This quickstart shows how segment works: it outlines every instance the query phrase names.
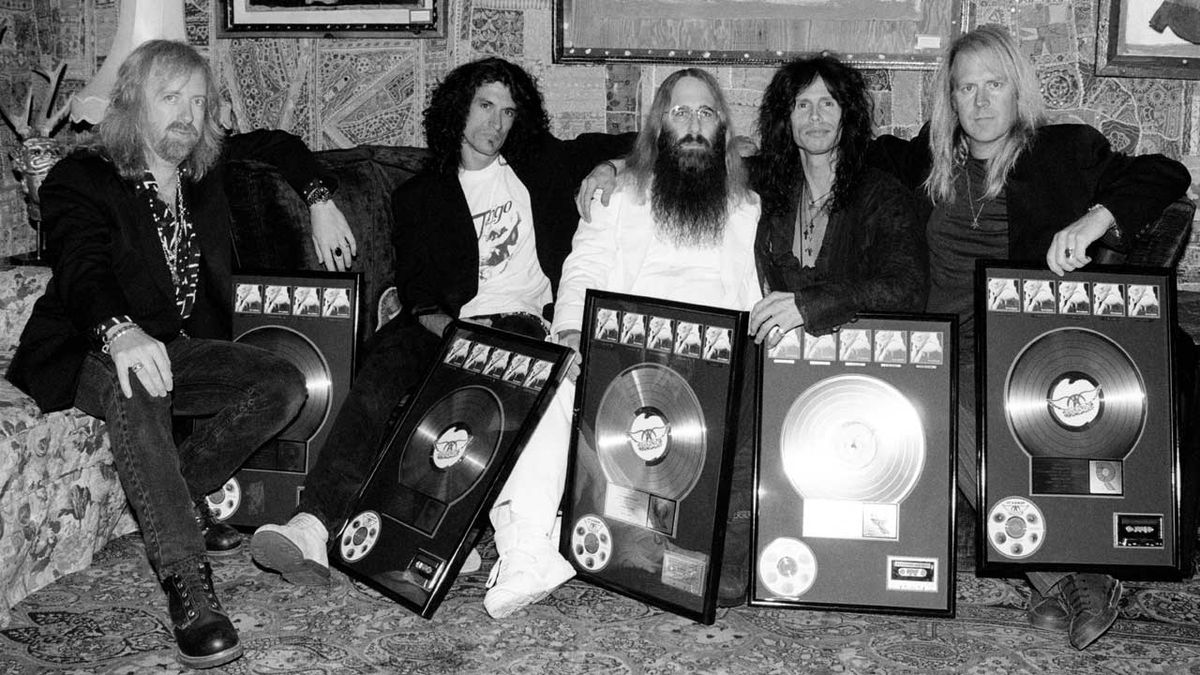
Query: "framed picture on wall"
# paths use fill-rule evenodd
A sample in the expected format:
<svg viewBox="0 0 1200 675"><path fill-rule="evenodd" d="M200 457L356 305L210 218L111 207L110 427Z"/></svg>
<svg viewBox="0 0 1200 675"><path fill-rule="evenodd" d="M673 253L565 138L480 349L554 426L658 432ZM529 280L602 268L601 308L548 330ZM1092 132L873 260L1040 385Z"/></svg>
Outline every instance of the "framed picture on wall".
<svg viewBox="0 0 1200 675"><path fill-rule="evenodd" d="M1195 18L1197 10L1193 3L1189 11L1186 3L1179 0L1101 0L1099 4L1096 63L1096 74L1102 76L1200 79L1200 26Z"/></svg>
<svg viewBox="0 0 1200 675"><path fill-rule="evenodd" d="M444 36L445 0L291 0L220 0L217 27L218 37L226 38L245 37L298 37L297 33L303 33L310 37L406 37L429 38Z"/></svg>
<svg viewBox="0 0 1200 675"><path fill-rule="evenodd" d="M838 0L707 0L698 3L679 0L554 0L555 42L554 57L557 62L664 62L764 64L782 62L798 56L828 51L853 64L874 67L934 69L950 41L962 32L968 9L968 0L859 0L849 3Z"/></svg>

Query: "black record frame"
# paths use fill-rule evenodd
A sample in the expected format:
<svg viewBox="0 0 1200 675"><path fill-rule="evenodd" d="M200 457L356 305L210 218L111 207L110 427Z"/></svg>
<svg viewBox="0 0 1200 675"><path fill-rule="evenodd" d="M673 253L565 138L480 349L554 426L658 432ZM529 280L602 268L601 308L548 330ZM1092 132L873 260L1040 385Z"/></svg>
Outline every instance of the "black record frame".
<svg viewBox="0 0 1200 675"><path fill-rule="evenodd" d="M740 435L737 422L745 359L748 355L748 313L594 290L587 291L581 344L583 361L576 394L576 414L567 477L560 550L585 581L705 624L715 622L733 458Z"/></svg>
<svg viewBox="0 0 1200 675"><path fill-rule="evenodd" d="M571 350L555 344L456 320L448 331L432 368L385 439L377 460L357 496L352 515L334 543L332 557L343 569L424 618L431 618L449 590L481 531L481 525L530 435L546 409L573 356Z"/></svg>
<svg viewBox="0 0 1200 675"><path fill-rule="evenodd" d="M793 331L773 349L762 348L758 394L750 594L750 606L954 617L957 568L955 526L957 458L957 324L953 316L936 314L870 313L824 337ZM807 437L820 437L822 442L803 443Z"/></svg>
<svg viewBox="0 0 1200 675"><path fill-rule="evenodd" d="M976 374L980 504L976 548L979 574L1003 577L1032 571L1104 573L1127 579L1179 579L1190 571L1195 523L1183 511L1186 470L1180 450L1181 398L1177 376L1176 287L1174 269L1095 264L1057 278L1042 265L983 259L976 266ZM1036 301L1048 292L1054 303Z"/></svg>

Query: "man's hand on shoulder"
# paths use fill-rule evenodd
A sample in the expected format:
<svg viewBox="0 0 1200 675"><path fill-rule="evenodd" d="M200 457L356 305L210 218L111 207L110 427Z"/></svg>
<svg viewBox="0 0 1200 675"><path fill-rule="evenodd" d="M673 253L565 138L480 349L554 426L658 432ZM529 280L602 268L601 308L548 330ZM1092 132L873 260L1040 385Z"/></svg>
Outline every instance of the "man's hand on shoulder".
<svg viewBox="0 0 1200 675"><path fill-rule="evenodd" d="M310 210L312 229L312 239L318 260L328 271L344 271L351 267L353 259L357 254L356 241L345 217L331 199L311 205Z"/></svg>
<svg viewBox="0 0 1200 675"><path fill-rule="evenodd" d="M599 164L584 178L576 195L576 205L581 218L586 222L591 222L591 204L596 192L600 191L600 201L603 206L607 206L616 187L618 174L624 167L625 163L624 159L607 160Z"/></svg>

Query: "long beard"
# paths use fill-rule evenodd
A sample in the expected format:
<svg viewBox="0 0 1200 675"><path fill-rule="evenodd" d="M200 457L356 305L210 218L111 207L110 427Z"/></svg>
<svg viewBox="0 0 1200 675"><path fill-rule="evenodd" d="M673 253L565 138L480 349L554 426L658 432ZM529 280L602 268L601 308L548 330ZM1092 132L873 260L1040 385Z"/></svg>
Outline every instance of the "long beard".
<svg viewBox="0 0 1200 675"><path fill-rule="evenodd" d="M687 136L676 139L670 131L664 130L658 141L658 151L651 190L651 205L658 232L663 238L680 246L699 247L710 247L722 242L728 205L724 143L719 142L714 145L702 136ZM705 145L703 149L681 149L681 143L698 141ZM719 129L716 138L723 139L724 131Z"/></svg>
<svg viewBox="0 0 1200 675"><path fill-rule="evenodd" d="M175 163L181 163L189 156L199 141L199 132L192 126L178 121L168 126L164 133L154 145L155 152L164 160Z"/></svg>

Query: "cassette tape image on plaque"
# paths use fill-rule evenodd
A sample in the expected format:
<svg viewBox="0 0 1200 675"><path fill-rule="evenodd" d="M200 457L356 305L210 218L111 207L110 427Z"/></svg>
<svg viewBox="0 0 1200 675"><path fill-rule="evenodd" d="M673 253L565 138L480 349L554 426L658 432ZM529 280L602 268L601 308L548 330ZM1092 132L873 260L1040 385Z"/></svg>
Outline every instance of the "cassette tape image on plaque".
<svg viewBox="0 0 1200 675"><path fill-rule="evenodd" d="M344 567L424 618L433 616L479 534L477 524L490 507L526 440L548 404L571 356L567 348L509 333L457 322L445 339L437 361L394 428L386 435L382 452L360 492L347 524L334 543L332 557Z"/></svg>
<svg viewBox="0 0 1200 675"><path fill-rule="evenodd" d="M751 602L752 606L811 607L949 615L953 614L955 567L953 528L955 325L949 317L897 315L864 315L835 333L816 337L799 330L766 351L762 360L759 399L759 446L756 463Z"/></svg>
<svg viewBox="0 0 1200 675"><path fill-rule="evenodd" d="M232 318L234 341L265 349L285 358L305 376L307 398L297 416L276 437L257 450L223 487L207 496L215 517L243 527L285 521L295 512L308 471L314 466L352 381L357 337L357 303L361 279L358 273L307 272L283 274L246 272L233 275L234 312Z"/></svg>
<svg viewBox="0 0 1200 675"><path fill-rule="evenodd" d="M581 578L703 623L714 621L730 467L737 431L734 392L740 392L747 314L589 290L585 310L583 364L568 482L560 547Z"/></svg>
<svg viewBox="0 0 1200 675"><path fill-rule="evenodd" d="M1061 565L1130 575L1173 576L1186 560L1175 538L1178 528L1176 387L1171 366L1174 280L1170 271L1135 268L1090 267L1059 277L1044 269L998 263L983 263L978 270L980 291L1011 284L1022 291L1018 312L985 300L977 337L985 387L978 394L983 417L984 479L982 487L980 568L988 574Z"/></svg>

